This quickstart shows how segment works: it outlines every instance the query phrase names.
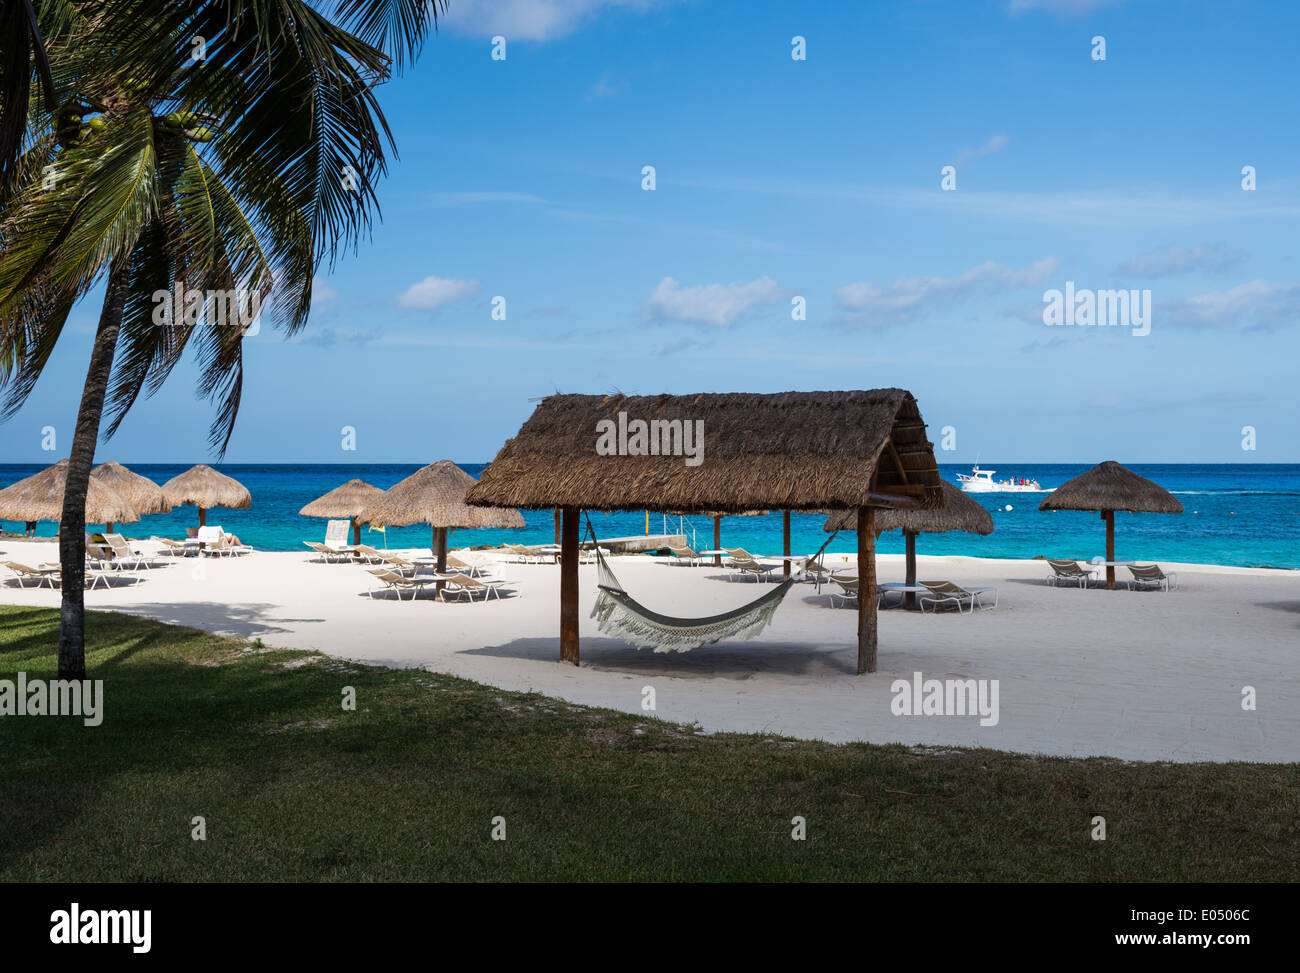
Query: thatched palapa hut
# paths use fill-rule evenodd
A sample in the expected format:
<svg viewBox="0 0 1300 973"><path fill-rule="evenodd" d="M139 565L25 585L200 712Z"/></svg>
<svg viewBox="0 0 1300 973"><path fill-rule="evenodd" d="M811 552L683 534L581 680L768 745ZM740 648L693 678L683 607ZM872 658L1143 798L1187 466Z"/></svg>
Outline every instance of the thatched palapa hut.
<svg viewBox="0 0 1300 973"><path fill-rule="evenodd" d="M359 515L370 505L383 495L384 491L357 478L354 478L308 504L299 511L300 516L330 518L345 518L352 521L353 545L360 544L360 531L362 524L368 522L359 519Z"/></svg>
<svg viewBox="0 0 1300 973"><path fill-rule="evenodd" d="M879 532L900 529L904 532L906 549L905 584L910 587L916 586L916 538L918 533L942 533L956 531L986 535L994 531L994 520L984 507L954 484L945 480L942 484L944 503L941 508L889 509L880 511L875 518L875 527ZM854 511L838 511L828 515L823 528L828 532L856 529L856 516ZM906 592L905 605L910 609L916 605L915 592Z"/></svg>
<svg viewBox="0 0 1300 973"><path fill-rule="evenodd" d="M43 520L60 521L62 517L68 462L65 458L43 471L19 481L0 491L0 519L30 522ZM125 523L139 521L139 515L129 502L102 480L93 476L88 481L85 517L87 523Z"/></svg>
<svg viewBox="0 0 1300 973"><path fill-rule="evenodd" d="M858 626L858 670L876 670L874 515L879 506L938 506L942 499L938 469L916 402L910 393L896 388L870 391L706 394L645 396L556 395L545 398L513 439L505 444L466 499L471 504L562 510L560 649L562 661L578 664L578 559L580 511L652 509L726 513L767 509L802 511L848 508L857 510L859 563L864 567ZM615 455L597 449L598 438L611 422L627 427L628 417L646 422L664 444L687 422L703 423L705 442L699 465L688 465L672 450L630 455L621 441Z"/></svg>
<svg viewBox="0 0 1300 973"><path fill-rule="evenodd" d="M466 494L477 481L452 461L442 460L426 466L382 493L358 515L361 521L378 526L403 526L420 523L430 524L432 528L431 547L437 560L437 571L446 571L447 530L459 528L517 528L525 526L524 518L517 509L491 509L479 506L468 506L465 501Z"/></svg>
<svg viewBox="0 0 1300 973"><path fill-rule="evenodd" d="M168 512L173 508L165 500L161 487L148 478L134 472L119 463L111 461L96 466L91 473L92 478L108 486L122 497L141 516ZM109 533L113 532L115 522L107 521L106 528Z"/></svg>
<svg viewBox="0 0 1300 973"><path fill-rule="evenodd" d="M1056 488L1038 507L1042 511L1059 510L1100 511L1102 520L1106 523L1106 564L1107 588L1113 590L1115 582L1114 516L1117 511L1140 513L1182 513L1184 509L1180 501L1162 487L1113 461L1106 461Z"/></svg>
<svg viewBox="0 0 1300 973"><path fill-rule="evenodd" d="M230 477L204 464L198 464L168 481L161 487L166 501L174 507L192 503L198 507L199 527L206 526L206 510L218 507L233 509L246 509L251 507L251 494L242 484Z"/></svg>

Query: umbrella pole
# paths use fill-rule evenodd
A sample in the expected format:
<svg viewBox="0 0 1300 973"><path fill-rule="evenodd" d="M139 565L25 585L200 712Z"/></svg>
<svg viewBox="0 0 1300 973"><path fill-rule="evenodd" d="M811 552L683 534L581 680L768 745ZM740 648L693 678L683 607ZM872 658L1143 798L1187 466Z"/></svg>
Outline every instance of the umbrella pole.
<svg viewBox="0 0 1300 973"><path fill-rule="evenodd" d="M206 509L200 506L198 509L198 515L199 527L203 527L206 526Z"/></svg>
<svg viewBox="0 0 1300 973"><path fill-rule="evenodd" d="M791 571L791 564L788 559L791 554L791 520L789 511L783 511L783 555L787 558L783 562L783 576L789 578Z"/></svg>
<svg viewBox="0 0 1300 973"><path fill-rule="evenodd" d="M1115 559L1114 542L1114 511L1103 511L1102 516L1106 523L1106 559L1108 563L1106 567L1106 586L1108 590L1113 590L1115 586L1115 567L1113 563Z"/></svg>
<svg viewBox="0 0 1300 973"><path fill-rule="evenodd" d="M721 517L716 515L713 519L713 546L714 550L720 550L721 534ZM715 555L713 561L713 566L720 568L722 564L720 555Z"/></svg>
<svg viewBox="0 0 1300 973"><path fill-rule="evenodd" d="M904 532L906 551L906 564L905 585L910 588L916 586L917 565L916 560L916 534L912 532ZM916 593L908 590L905 594L905 610L914 610L916 606Z"/></svg>
<svg viewBox="0 0 1300 973"><path fill-rule="evenodd" d="M353 546L357 546L360 545L361 539L361 524L355 517L352 522L353 530Z"/></svg>
<svg viewBox="0 0 1300 973"><path fill-rule="evenodd" d="M562 510L558 508L554 510L554 544L558 546L562 544Z"/></svg>
<svg viewBox="0 0 1300 973"><path fill-rule="evenodd" d="M877 668L877 612L876 599L874 509L870 507L859 507L857 513L858 577L858 674L875 672Z"/></svg>
<svg viewBox="0 0 1300 973"><path fill-rule="evenodd" d="M562 514L562 529L560 583L560 639L561 661L579 665L579 598L578 573L579 545L579 523L580 511L573 507L564 507Z"/></svg>

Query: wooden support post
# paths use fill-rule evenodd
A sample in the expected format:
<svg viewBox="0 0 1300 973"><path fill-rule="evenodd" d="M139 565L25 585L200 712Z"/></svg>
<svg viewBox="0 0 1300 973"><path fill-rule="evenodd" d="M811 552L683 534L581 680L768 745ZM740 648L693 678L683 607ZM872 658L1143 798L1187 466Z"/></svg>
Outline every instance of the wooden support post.
<svg viewBox="0 0 1300 973"><path fill-rule="evenodd" d="M199 507L198 512L199 526L202 527L206 526L206 511L204 507Z"/></svg>
<svg viewBox="0 0 1300 973"><path fill-rule="evenodd" d="M1106 558L1107 562L1115 561L1114 538L1114 511L1102 511L1102 518L1106 523ZM1113 590L1115 586L1115 566L1112 562L1106 565L1106 586L1108 590Z"/></svg>
<svg viewBox="0 0 1300 973"><path fill-rule="evenodd" d="M721 534L721 517L716 515L713 519L713 549L720 550ZM713 561L713 566L718 567L722 566L721 555L715 555Z"/></svg>
<svg viewBox="0 0 1300 973"><path fill-rule="evenodd" d="M791 554L791 516L789 511L783 511L783 554L787 559ZM791 563L788 559L783 562L783 575L788 578L791 572Z"/></svg>
<svg viewBox="0 0 1300 973"><path fill-rule="evenodd" d="M876 672L878 650L875 563L874 509L870 507L859 507L857 513L858 599L858 674Z"/></svg>
<svg viewBox="0 0 1300 973"><path fill-rule="evenodd" d="M361 533L361 524L358 519L354 518L352 522L352 542L354 546L360 545Z"/></svg>
<svg viewBox="0 0 1300 973"><path fill-rule="evenodd" d="M905 585L910 588L916 586L917 567L916 560L916 533L908 531L904 532L906 549ZM905 594L904 606L906 610L914 610L917 606L916 593L908 590Z"/></svg>
<svg viewBox="0 0 1300 973"><path fill-rule="evenodd" d="M561 510L557 508L554 512L554 545L562 545L562 514Z"/></svg>
<svg viewBox="0 0 1300 973"><path fill-rule="evenodd" d="M577 508L565 507L562 511L560 587L560 627L561 661L579 665L579 601L578 572L579 550L579 524L580 512Z"/></svg>
<svg viewBox="0 0 1300 973"><path fill-rule="evenodd" d="M447 541L447 528L434 526L432 530L431 551L435 559L435 571L440 574L446 573ZM435 594L439 593L444 589L445 583L438 580L435 584Z"/></svg>

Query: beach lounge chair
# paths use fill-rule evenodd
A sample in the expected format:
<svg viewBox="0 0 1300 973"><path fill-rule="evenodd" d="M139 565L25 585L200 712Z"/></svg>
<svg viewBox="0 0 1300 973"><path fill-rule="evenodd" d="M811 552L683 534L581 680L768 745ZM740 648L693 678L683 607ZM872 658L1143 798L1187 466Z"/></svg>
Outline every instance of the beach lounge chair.
<svg viewBox="0 0 1300 973"><path fill-rule="evenodd" d="M167 538L158 536L154 536L149 539L163 545L163 553L167 553L175 557L183 557L189 555L193 550L192 546L188 546L182 542Z"/></svg>
<svg viewBox="0 0 1300 973"><path fill-rule="evenodd" d="M747 575L753 575L756 581L766 581L776 566L762 563L751 557L732 557L729 566L732 573L739 574L742 578Z"/></svg>
<svg viewBox="0 0 1300 973"><path fill-rule="evenodd" d="M831 603L834 607L838 601L858 600L859 580L857 576L842 574L836 574L831 572L830 580L840 589L840 593L830 592Z"/></svg>
<svg viewBox="0 0 1300 973"><path fill-rule="evenodd" d="M458 597L463 596L472 602L475 593L482 593L484 602L494 596L500 600L499 589L509 583L500 579L486 579L474 578L461 574L438 576L445 584L438 592L439 599L445 601L448 590Z"/></svg>
<svg viewBox="0 0 1300 973"><path fill-rule="evenodd" d="M478 577L484 572L479 564L463 560L454 554L448 553L446 559L446 566L452 573L465 575L471 577Z"/></svg>
<svg viewBox="0 0 1300 973"><path fill-rule="evenodd" d="M21 587L25 587L27 581L36 581L38 587L43 583L48 585L52 590L60 580L60 572L58 566L42 565L34 568L23 563L12 561L4 561L0 563L14 573L18 580Z"/></svg>
<svg viewBox="0 0 1300 973"><path fill-rule="evenodd" d="M342 560L353 561L353 551L339 551L318 542L304 541L303 543L311 549L323 557L327 563L337 560Z"/></svg>
<svg viewBox="0 0 1300 973"><path fill-rule="evenodd" d="M415 599L423 587L440 579L429 576L425 576L417 578L407 577L387 568L372 568L366 570L378 579L386 589L396 591L398 600L401 600L403 591L410 590L412 594L411 600ZM373 591L367 591L368 596L373 600Z"/></svg>
<svg viewBox="0 0 1300 973"><path fill-rule="evenodd" d="M1081 588L1086 587L1091 577L1090 573L1082 569L1076 561L1047 559L1047 563L1053 569L1053 575L1047 579L1049 585L1074 584Z"/></svg>
<svg viewBox="0 0 1300 973"><path fill-rule="evenodd" d="M684 564L691 566L697 566L699 563L699 555L688 544L680 547L669 544L668 549L670 554L673 558L675 563Z"/></svg>
<svg viewBox="0 0 1300 973"><path fill-rule="evenodd" d="M948 581L919 581L921 585L928 589L931 593L920 597L922 612L928 604L932 612L944 605L955 605L960 613L972 614L977 605L983 610L991 610L997 607L998 601L997 587L985 586L965 588ZM979 603L981 598L989 595L991 592L993 600L992 605Z"/></svg>
<svg viewBox="0 0 1300 973"><path fill-rule="evenodd" d="M1157 564L1143 565L1134 564L1127 566L1133 577L1129 582L1130 590L1154 589L1167 591L1178 590L1177 576L1175 572L1165 573Z"/></svg>
<svg viewBox="0 0 1300 973"><path fill-rule="evenodd" d="M389 569L403 576L414 575L418 569L416 564L397 555L378 551L376 551L382 562Z"/></svg>
<svg viewBox="0 0 1300 973"><path fill-rule="evenodd" d="M597 552L601 556L607 557L611 554L610 550L602 547L598 548L593 547L588 544L580 547L579 552L579 564L592 564L597 562ZM555 555L557 563L560 555Z"/></svg>
<svg viewBox="0 0 1300 973"><path fill-rule="evenodd" d="M119 570L124 570L129 567L134 570L142 566L147 569L152 567L152 559L133 549L121 534L105 534L105 540L113 556L112 565Z"/></svg>
<svg viewBox="0 0 1300 973"><path fill-rule="evenodd" d="M360 544L355 546L352 550L345 553L361 563L381 564L384 560L384 555L378 550L369 545ZM320 546L324 549L324 544Z"/></svg>

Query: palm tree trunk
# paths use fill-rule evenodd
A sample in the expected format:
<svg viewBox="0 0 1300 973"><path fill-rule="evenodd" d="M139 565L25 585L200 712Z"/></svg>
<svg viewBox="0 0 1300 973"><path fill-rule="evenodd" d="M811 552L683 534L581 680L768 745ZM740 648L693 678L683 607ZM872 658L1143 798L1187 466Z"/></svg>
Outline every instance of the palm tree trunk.
<svg viewBox="0 0 1300 973"><path fill-rule="evenodd" d="M129 284L127 259L121 258L112 264L79 411L68 465L59 534L62 603L58 661L59 679L85 679L84 587L85 577L85 507L89 480L99 433L102 413Z"/></svg>

